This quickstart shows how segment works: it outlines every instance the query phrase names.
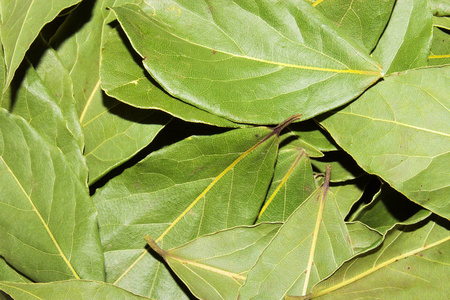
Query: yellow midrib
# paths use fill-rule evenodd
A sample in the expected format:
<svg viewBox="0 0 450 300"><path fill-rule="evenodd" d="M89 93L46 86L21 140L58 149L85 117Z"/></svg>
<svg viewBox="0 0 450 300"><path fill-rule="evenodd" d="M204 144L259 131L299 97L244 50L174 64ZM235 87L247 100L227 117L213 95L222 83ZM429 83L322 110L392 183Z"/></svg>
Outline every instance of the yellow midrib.
<svg viewBox="0 0 450 300"><path fill-rule="evenodd" d="M213 51L228 55L236 58L240 58L279 66L300 69L316 71L336 73L340 73L355 74L375 76L382 77L381 71L370 71L347 69L338 69L318 67L298 65L267 60L248 56L244 55L240 55L217 49L214 49L208 46L198 44L174 34L158 26L162 30L168 34L187 43L203 48ZM140 14L132 10L131 9L132 13ZM123 9L131 10L127 8ZM142 16L145 18L148 16Z"/></svg>
<svg viewBox="0 0 450 300"><path fill-rule="evenodd" d="M30 197L21 184L9 166L5 161L1 155L0 158L1 159L11 175L14 179L21 190L28 200L33 209L50 237L62 258L67 265L69 269L70 269L76 279L80 279L80 278L63 252L48 226L40 213Z"/></svg>
<svg viewBox="0 0 450 300"><path fill-rule="evenodd" d="M155 244L162 240L165 235L189 212L202 197L206 195L206 194L220 179L238 163L245 157L260 145L266 141L273 136L272 133L267 136L258 142L249 149L242 154L213 180L201 194L181 213L169 226L155 241ZM113 284L115 285L147 254L147 250L144 250L142 254L117 278Z"/></svg>
<svg viewBox="0 0 450 300"><path fill-rule="evenodd" d="M270 197L266 202L260 211L258 218L259 219L267 208L278 193L282 187L283 187L295 168L305 153L302 149L300 153L285 175L275 190Z"/></svg>
<svg viewBox="0 0 450 300"><path fill-rule="evenodd" d="M370 269L340 283L323 290L316 293L311 294L311 299L317 297L324 295L339 289L343 287L359 280L381 269L390 265L391 264L418 253L434 247L446 242L450 240L450 237L448 237L431 244L424 247L413 250L409 252L392 258Z"/></svg>

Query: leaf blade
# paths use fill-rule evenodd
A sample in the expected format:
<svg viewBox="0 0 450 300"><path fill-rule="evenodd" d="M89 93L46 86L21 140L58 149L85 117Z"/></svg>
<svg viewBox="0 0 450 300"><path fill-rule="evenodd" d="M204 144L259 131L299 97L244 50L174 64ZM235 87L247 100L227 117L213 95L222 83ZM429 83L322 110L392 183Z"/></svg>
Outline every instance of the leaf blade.
<svg viewBox="0 0 450 300"><path fill-rule="evenodd" d="M309 5L298 2L270 8L258 2L262 9L270 11L269 16L277 20L260 20L267 15L259 16L255 7L249 7L241 1L230 2L225 6L218 2L212 3L212 17L204 17L209 10L207 6L193 7L187 3L165 1L161 3L153 2L146 9L148 14L136 5L125 5L113 9L133 46L144 59L144 65L153 77L171 94L196 106L236 122L264 124L281 122L294 112L303 114L305 119L310 118L323 110L327 110L340 101L348 101L376 81L381 76L378 67L368 56L337 36L333 25L324 27L329 21L316 15ZM327 29L327 33L342 49L347 49L350 60L347 55L337 55L346 61L344 63L333 57L337 53L323 53L328 48L314 45L315 41L310 41L311 45L302 43L303 37L291 33L296 29L290 29L280 33L276 25L267 24L281 22L285 26L296 26L296 22L310 25L309 29L314 30L315 26L308 23L316 23ZM264 41L264 35L270 35L277 39L284 50L272 56L264 52L274 47L270 42L258 51L260 45L255 41L256 49L248 47L252 43L234 40L257 36L259 41ZM233 31L233 24L225 26L222 19L226 15L235 15L234 21L247 19L255 22L254 26L244 25ZM344 92L339 99L314 98L320 90L331 88ZM281 12L286 13L292 8L299 20L288 23L280 17ZM293 58L288 57L288 52L296 53L298 49L303 54ZM259 31L247 34L242 31L250 27ZM299 76L307 81L291 80ZM315 66L311 61L319 61L323 63ZM185 23L192 24L189 28L180 25ZM279 87L274 86L274 82L279 83ZM271 87L263 89L264 84ZM309 105L310 101L314 103L314 107ZM345 81L346 85L338 86ZM239 69L233 68L237 64ZM205 23L205 18L210 20Z"/></svg>

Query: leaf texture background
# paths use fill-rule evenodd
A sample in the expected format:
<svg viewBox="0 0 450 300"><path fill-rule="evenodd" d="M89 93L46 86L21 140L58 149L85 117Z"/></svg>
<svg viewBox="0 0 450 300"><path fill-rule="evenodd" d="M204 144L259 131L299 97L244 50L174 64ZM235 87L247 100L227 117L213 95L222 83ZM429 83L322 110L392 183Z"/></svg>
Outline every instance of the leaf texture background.
<svg viewBox="0 0 450 300"><path fill-rule="evenodd" d="M305 120L320 113L347 102L361 93L381 76L378 65L362 50L340 36L337 28L308 4L302 1L290 1L277 5L259 1L251 3L244 1L215 1L193 5L190 1L148 1L143 9L136 5L124 5L113 9L133 46L144 59L144 65L152 76L172 95L201 108L236 122L262 124L279 123L294 113L302 113ZM335 90L326 97L318 96L330 90ZM316 33L320 39L311 38Z"/></svg>

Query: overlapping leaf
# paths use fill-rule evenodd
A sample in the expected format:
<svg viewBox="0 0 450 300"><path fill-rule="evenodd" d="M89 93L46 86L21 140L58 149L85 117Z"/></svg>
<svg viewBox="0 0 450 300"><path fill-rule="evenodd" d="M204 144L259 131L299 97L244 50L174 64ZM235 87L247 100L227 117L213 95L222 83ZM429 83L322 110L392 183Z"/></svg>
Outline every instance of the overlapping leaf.
<svg viewBox="0 0 450 300"><path fill-rule="evenodd" d="M414 70L391 76L368 91L359 99L326 119L322 123L336 140L367 172L379 175L391 185L413 201L436 213L448 218L450 214L450 204L446 201L449 190L450 175L446 169L450 161L450 128L448 120L450 118L449 107L450 67L445 67Z"/></svg>
<svg viewBox="0 0 450 300"><path fill-rule="evenodd" d="M74 106L74 100L72 94L72 82L66 69L61 65L61 61L54 51L50 49L46 49L46 45L38 38L39 44L33 47L38 53L43 53L36 70L29 64L23 65L26 68L25 73L21 79L21 84L17 89L12 87L3 94L1 106L7 109L14 114L22 117L33 128L46 138L48 143L52 144L59 148L66 157L68 162L79 177L82 182L86 183L87 179L86 163L81 151L83 147L83 139L80 126L77 119Z"/></svg>
<svg viewBox="0 0 450 300"><path fill-rule="evenodd" d="M70 280L66 281L60 281L48 283L22 283L4 282L0 281L0 289L15 299L47 299L51 300L64 299L70 300L95 299L129 299L133 300L148 299L140 296L135 295L127 291L110 284L101 282L82 280Z"/></svg>
<svg viewBox="0 0 450 300"><path fill-rule="evenodd" d="M414 1L406 0L397 0L391 16L390 20L373 53L373 57L379 61L383 68L383 73L386 74L403 71L414 68L426 66L432 37L432 17L428 0L418 0Z"/></svg>
<svg viewBox="0 0 450 300"><path fill-rule="evenodd" d="M0 255L4 257L8 263L32 280L41 281L50 281L73 278L104 279L103 256L98 235L96 212L85 185L74 171L65 155L54 144L49 142L48 137L32 127L23 119L0 108L0 172L2 180L0 182L0 241Z"/></svg>
<svg viewBox="0 0 450 300"><path fill-rule="evenodd" d="M257 259L263 250L269 243L280 227L282 223L264 223L251 227L238 227L222 231L209 235L203 236L193 241L179 247L166 251L159 248L153 240L149 240L149 245L160 254L174 271L198 298L211 300L216 299L236 299L238 295L238 291L246 279L246 275Z"/></svg>
<svg viewBox="0 0 450 300"><path fill-rule="evenodd" d="M444 30L450 30L450 18L437 17L433 17L433 38L429 57L428 58L428 65L441 65L450 63L450 34Z"/></svg>
<svg viewBox="0 0 450 300"><path fill-rule="evenodd" d="M304 142L310 145L314 145L314 148L320 151L334 151L338 150L338 149L334 141L329 135L326 131L321 128L312 120L308 120L297 124L290 125L288 128L291 132L293 134L300 138ZM318 153L321 155L316 155L312 152L308 152L309 157L319 157L323 156L323 153Z"/></svg>
<svg viewBox="0 0 450 300"><path fill-rule="evenodd" d="M362 50L342 37L338 28L304 1L285 1L277 3L262 1L213 1L194 4L190 1L166 1L147 1L143 8L129 4L113 8L120 23L137 52L144 58L144 65L153 77L172 95L201 108L236 122L261 124L278 123L294 113L302 113L306 119L345 103L361 93L381 76L378 65Z"/></svg>
<svg viewBox="0 0 450 300"><path fill-rule="evenodd" d="M209 137L192 137L152 153L144 160L112 180L93 197L99 212L99 224L106 262L107 281L140 294L151 297L180 299L186 297L165 266L144 249L145 243L143 237L149 233L161 247L168 249L180 245L201 235L238 225L253 224L257 217L272 177L277 150L277 136L272 129L262 128L240 129Z"/></svg>
<svg viewBox="0 0 450 300"><path fill-rule="evenodd" d="M19 273L7 263L4 259L0 257L0 281L19 282L32 282L27 278Z"/></svg>
<svg viewBox="0 0 450 300"><path fill-rule="evenodd" d="M8 87L16 71L23 59L26 52L44 25L54 19L60 11L81 1L79 0L54 0L50 1L42 0L38 1L30 0L24 0L19 3L14 0L2 0L0 3L0 8L2 16L2 23L0 29L1 40L4 52L7 72L5 87Z"/></svg>
<svg viewBox="0 0 450 300"><path fill-rule="evenodd" d="M353 252L347 229L333 194L329 190L329 169L323 187L316 190L288 219L278 232L270 244L261 255L255 265L248 274L246 282L240 290L240 299L282 299L287 293L297 295L305 295L313 285L327 276L344 261L352 256Z"/></svg>
<svg viewBox="0 0 450 300"><path fill-rule="evenodd" d="M448 221L433 217L432 219L414 226L397 226L388 232L382 246L366 254L355 258L346 263L329 278L314 287L311 294L301 299L348 299L349 295L355 298L361 297L390 298L416 298L418 294L430 299L443 299L447 297L450 291L446 283L449 278L448 268L450 261L448 250L450 239ZM286 299L296 299L294 296Z"/></svg>
<svg viewBox="0 0 450 300"><path fill-rule="evenodd" d="M107 97L102 92L100 86L100 59L101 49L104 43L103 36L107 36L110 30L106 23L111 20L109 11L105 7L117 4L124 3L125 1L106 0L93 2L82 2L68 17L51 41L52 45L57 48L59 54L63 59L64 66L70 73L74 86L74 94L78 114L85 138L85 154L87 163L89 167L89 183L92 184L108 171L114 167L127 160L152 141L155 136L162 128L168 119L166 115L149 110L139 110ZM69 33L75 29L79 29L72 36L68 37Z"/></svg>
<svg viewBox="0 0 450 300"><path fill-rule="evenodd" d="M257 222L274 221L285 221L300 204L309 197L309 196L316 188L313 174L309 158L304 149L295 147L295 143L291 143L288 147L284 147L279 152L272 182L267 194L267 198L259 214Z"/></svg>
<svg viewBox="0 0 450 300"><path fill-rule="evenodd" d="M390 17L395 0L386 0L382 2L378 0L353 1L341 0L318 0L312 4L328 18L334 22L337 26L341 28L351 37L358 41L360 45L366 48L368 52L372 51L377 43Z"/></svg>
<svg viewBox="0 0 450 300"><path fill-rule="evenodd" d="M162 110L172 115L187 121L205 123L225 127L238 127L238 125L227 120L206 112L172 97L162 90L156 82L150 77L141 64L137 64L136 60L125 42L120 36L118 30L113 30L105 43L102 53L101 75L102 87L109 96L114 97L127 104L140 108Z"/></svg>
<svg viewBox="0 0 450 300"><path fill-rule="evenodd" d="M422 207L413 203L393 189L389 186L383 185L379 193L374 198L372 202L366 206L360 209L352 219L354 221L359 221L384 234L396 224L402 224L404 225L413 224L423 220L429 216L431 212L422 208Z"/></svg>

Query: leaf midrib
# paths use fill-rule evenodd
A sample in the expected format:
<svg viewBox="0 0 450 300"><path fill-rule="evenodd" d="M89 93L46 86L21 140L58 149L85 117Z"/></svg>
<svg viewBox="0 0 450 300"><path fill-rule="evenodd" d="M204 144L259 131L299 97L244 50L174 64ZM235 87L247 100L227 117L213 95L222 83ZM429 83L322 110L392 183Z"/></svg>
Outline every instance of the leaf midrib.
<svg viewBox="0 0 450 300"><path fill-rule="evenodd" d="M314 71L337 73L357 74L361 75L376 76L381 77L381 71L368 71L348 69L337 69L298 65L286 63L271 61L254 57L244 55L240 55L217 49L214 49L205 45L201 45L188 40L168 31L160 26L158 26L161 21L155 20L150 18L149 19L147 15L143 15L132 10L126 7L122 6L121 9L127 10L140 16L148 20L154 20L153 25L157 26L161 30L172 36L189 44L202 48L217 52L234 57L235 58L240 58L268 64L274 65L285 68L293 68ZM146 56L139 53L144 57Z"/></svg>
<svg viewBox="0 0 450 300"><path fill-rule="evenodd" d="M69 268L76 279L80 279L80 278L63 252L48 226L40 213L37 208L34 204L31 198L25 190L16 176L12 170L3 158L3 156L0 156L1 161L2 161L8 170L8 171L12 176L23 193L29 202L42 224L53 242L59 253L62 258Z"/></svg>

